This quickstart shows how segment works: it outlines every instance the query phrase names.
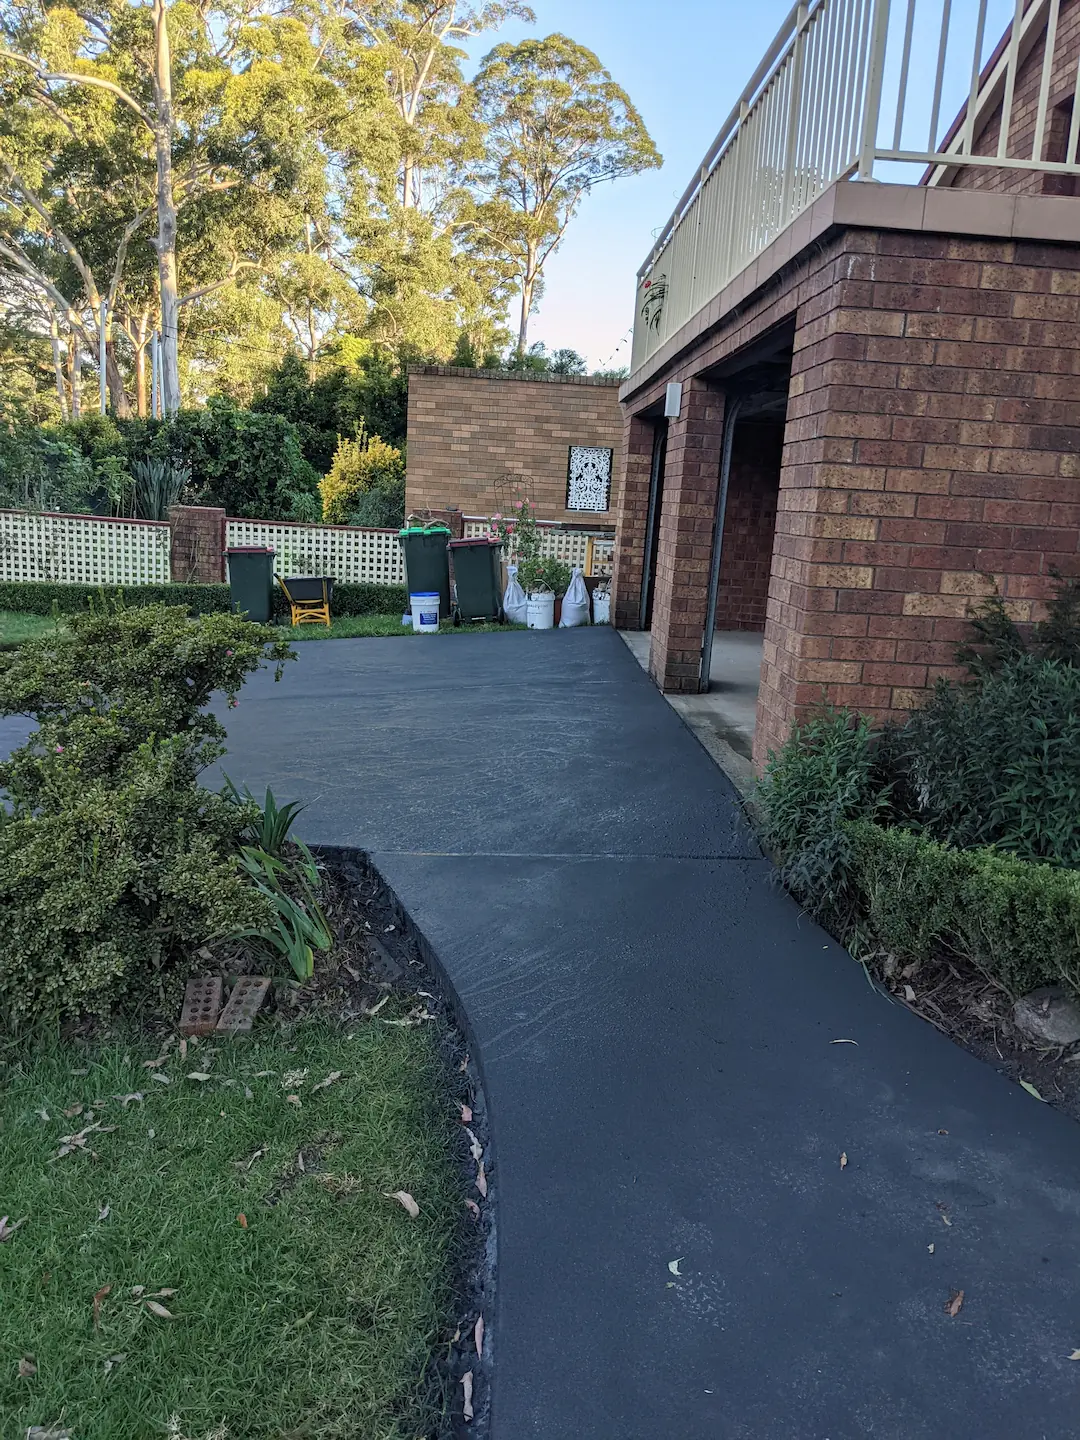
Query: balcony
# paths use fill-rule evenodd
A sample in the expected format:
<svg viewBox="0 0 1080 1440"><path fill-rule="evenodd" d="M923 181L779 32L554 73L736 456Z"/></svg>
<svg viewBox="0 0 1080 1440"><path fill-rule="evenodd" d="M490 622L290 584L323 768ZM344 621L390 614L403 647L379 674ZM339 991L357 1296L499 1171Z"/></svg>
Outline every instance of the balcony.
<svg viewBox="0 0 1080 1440"><path fill-rule="evenodd" d="M718 134L638 273L631 378L644 372L651 358L732 282L825 191L838 182L919 184L1059 195L1080 192L1078 153L1080 125L1080 5L1074 0L806 0L794 7Z"/></svg>

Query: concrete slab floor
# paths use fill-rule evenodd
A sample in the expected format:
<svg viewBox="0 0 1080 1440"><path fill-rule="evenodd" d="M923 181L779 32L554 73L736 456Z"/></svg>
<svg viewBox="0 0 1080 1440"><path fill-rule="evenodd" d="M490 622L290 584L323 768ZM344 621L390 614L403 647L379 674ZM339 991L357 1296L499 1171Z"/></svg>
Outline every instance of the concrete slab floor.
<svg viewBox="0 0 1080 1440"><path fill-rule="evenodd" d="M682 717L740 790L747 790L753 779L751 760L764 637L758 632L716 632L713 642L710 691L697 695L665 695L665 699ZM648 669L651 633L641 631L619 631L620 635L642 667Z"/></svg>

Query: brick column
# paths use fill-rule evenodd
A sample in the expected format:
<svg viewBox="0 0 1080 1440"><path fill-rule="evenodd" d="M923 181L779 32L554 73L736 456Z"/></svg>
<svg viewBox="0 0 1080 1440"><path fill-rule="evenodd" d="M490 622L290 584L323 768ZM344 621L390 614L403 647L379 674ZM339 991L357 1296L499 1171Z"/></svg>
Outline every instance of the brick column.
<svg viewBox="0 0 1080 1440"><path fill-rule="evenodd" d="M226 511L214 507L174 506L169 510L171 579L176 583L221 583L225 578L225 539Z"/></svg>
<svg viewBox="0 0 1080 1440"><path fill-rule="evenodd" d="M621 468L622 473L614 488L621 495L617 515L613 584L614 623L620 629L638 629L639 619L655 425L641 416L627 415L624 424Z"/></svg>
<svg viewBox="0 0 1080 1440"><path fill-rule="evenodd" d="M708 586L722 447L724 394L697 377L684 384L681 417L669 422L662 515L660 521L650 663L650 673L665 692L698 693L701 653L708 606Z"/></svg>

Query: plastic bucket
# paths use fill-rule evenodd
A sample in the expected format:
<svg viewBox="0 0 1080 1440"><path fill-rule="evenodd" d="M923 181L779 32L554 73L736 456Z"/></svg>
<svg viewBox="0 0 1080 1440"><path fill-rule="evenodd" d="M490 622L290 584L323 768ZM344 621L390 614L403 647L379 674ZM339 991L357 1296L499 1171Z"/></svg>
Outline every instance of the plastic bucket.
<svg viewBox="0 0 1080 1440"><path fill-rule="evenodd" d="M555 598L553 592L543 592L535 593L529 592L527 599L527 616L526 621L528 628L537 629L550 629L554 627L554 610Z"/></svg>
<svg viewBox="0 0 1080 1440"><path fill-rule="evenodd" d="M439 629L440 609L440 596L438 592L420 592L410 594L413 630L417 633L437 633Z"/></svg>
<svg viewBox="0 0 1080 1440"><path fill-rule="evenodd" d="M593 595L593 623L597 625L605 625L610 623L610 591L596 590Z"/></svg>

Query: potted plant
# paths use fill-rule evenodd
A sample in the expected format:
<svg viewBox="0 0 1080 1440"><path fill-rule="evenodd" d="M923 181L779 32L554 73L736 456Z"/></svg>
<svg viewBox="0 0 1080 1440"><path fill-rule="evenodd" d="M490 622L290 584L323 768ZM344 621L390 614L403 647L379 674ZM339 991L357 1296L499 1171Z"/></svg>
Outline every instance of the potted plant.
<svg viewBox="0 0 1080 1440"><path fill-rule="evenodd" d="M547 629L558 624L557 602L561 600L570 582L571 574L569 567L551 556L541 556L541 533L530 502L526 498L514 502L510 515L497 514L491 517L491 535L503 544L505 558L517 562L517 579L526 592L528 608L528 624L530 628Z"/></svg>

